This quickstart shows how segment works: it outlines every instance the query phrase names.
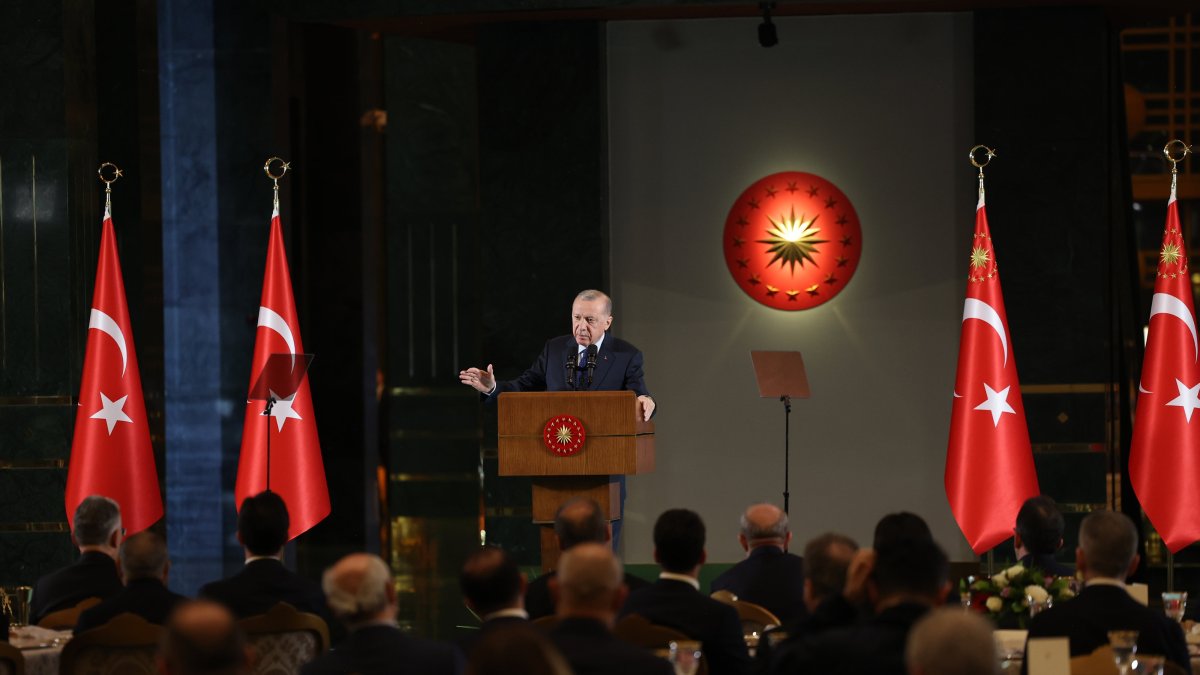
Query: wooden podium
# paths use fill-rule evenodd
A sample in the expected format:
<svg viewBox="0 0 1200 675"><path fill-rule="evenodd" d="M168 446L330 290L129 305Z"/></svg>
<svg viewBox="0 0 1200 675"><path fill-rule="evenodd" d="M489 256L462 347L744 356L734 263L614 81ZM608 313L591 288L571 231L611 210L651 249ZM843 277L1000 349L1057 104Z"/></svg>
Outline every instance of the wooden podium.
<svg viewBox="0 0 1200 675"><path fill-rule="evenodd" d="M557 562L558 548L553 526L554 515L562 503L576 495L589 497L599 503L610 522L621 517L620 489L615 476L648 473L654 470L654 424L643 420L642 405L633 391L605 391L601 392L511 392L500 394L498 401L498 434L499 476L532 476L532 519L540 525L542 569L551 570ZM573 416L582 424L585 439L579 453L562 457L548 448L544 440L544 432L550 420L565 415Z"/></svg>

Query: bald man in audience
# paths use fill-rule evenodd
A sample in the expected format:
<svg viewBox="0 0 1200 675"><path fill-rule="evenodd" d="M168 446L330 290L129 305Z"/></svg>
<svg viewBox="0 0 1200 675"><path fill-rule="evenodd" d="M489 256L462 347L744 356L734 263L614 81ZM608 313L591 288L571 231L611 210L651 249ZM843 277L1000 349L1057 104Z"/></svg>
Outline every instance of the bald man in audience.
<svg viewBox="0 0 1200 675"><path fill-rule="evenodd" d="M75 634L100 626L122 613L133 613L154 624L162 625L176 606L188 599L184 596L171 592L166 586L169 569L169 563L166 542L160 535L150 532L141 532L126 539L119 549L119 562L121 574L125 586L117 595L83 612L80 616L74 629Z"/></svg>
<svg viewBox="0 0 1200 675"><path fill-rule="evenodd" d="M527 623L529 618L524 608L525 578L512 558L507 552L497 546L483 546L471 553L464 563L460 576L460 586L466 606L482 621L479 630L471 630L455 641L466 655L478 641L492 631L507 625Z"/></svg>
<svg viewBox="0 0 1200 675"><path fill-rule="evenodd" d="M552 593L556 596L558 623L550 633L550 637L565 657L575 675L604 675L612 673L623 675L671 675L674 671L669 663L646 650L623 641L611 634L617 615L629 590L624 585L622 567L608 546L596 543L584 543L573 547L560 558L557 577L551 582Z"/></svg>
<svg viewBox="0 0 1200 675"><path fill-rule="evenodd" d="M964 611L956 607L935 609L914 625L908 636L905 654L908 675L998 675L1000 671L1000 661L996 652L993 634L994 625L977 613Z"/></svg>
<svg viewBox="0 0 1200 675"><path fill-rule="evenodd" d="M581 543L589 542L605 544L611 542L611 530L609 522L599 504L590 498L576 496L566 501L557 510L554 523L555 533L560 552L564 552ZM525 608L531 620L555 614L555 607L549 591L550 582L554 577L556 572L550 571L530 582L525 593ZM626 572L623 579L631 592L649 585L647 581Z"/></svg>
<svg viewBox="0 0 1200 675"><path fill-rule="evenodd" d="M396 620L398 605L394 580L386 563L379 556L363 553L347 555L326 571L323 578L323 586L330 610L349 627L350 634L338 646L301 668L301 675L330 675L352 673L363 675L387 675L399 673L419 673L423 675L456 675L464 670L464 659L455 647L409 635L400 629Z"/></svg>
<svg viewBox="0 0 1200 675"><path fill-rule="evenodd" d="M802 557L787 552L791 537L787 514L781 509L767 502L749 506L741 516L738 540L746 555L744 559L714 579L710 585L710 592L725 590L734 594L738 599L763 606L784 623L792 622L801 618L806 612L804 601L804 576Z"/></svg>
<svg viewBox="0 0 1200 675"><path fill-rule="evenodd" d="M163 675L248 675L253 672L252 655L245 636L231 612L221 604L205 600L183 602L170 616L157 658L158 670Z"/></svg>
<svg viewBox="0 0 1200 675"><path fill-rule="evenodd" d="M116 560L123 533L120 509L115 500L99 495L91 495L82 500L74 514L71 538L81 555L75 563L40 578L34 586L30 608L30 622L35 625L49 613L73 607L82 600L93 597L103 600L113 597L123 589L116 565Z"/></svg>

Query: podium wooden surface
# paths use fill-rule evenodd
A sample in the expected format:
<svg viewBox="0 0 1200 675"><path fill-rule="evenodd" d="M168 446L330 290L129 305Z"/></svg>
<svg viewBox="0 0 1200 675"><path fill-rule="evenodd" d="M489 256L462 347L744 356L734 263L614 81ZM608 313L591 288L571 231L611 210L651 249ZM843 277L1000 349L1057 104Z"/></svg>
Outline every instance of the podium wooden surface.
<svg viewBox="0 0 1200 675"><path fill-rule="evenodd" d="M611 521L621 517L619 486L615 476L648 473L654 470L654 424L643 419L642 405L633 391L606 391L601 392L512 392L501 394L498 400L498 432L499 476L533 476L532 503L533 521L541 525L542 568L551 570L557 561L558 549L552 526L555 513L562 503L577 495L593 498ZM554 454L543 442L543 430L548 421L557 415L571 415L578 419L584 428L585 440L579 453L565 457Z"/></svg>

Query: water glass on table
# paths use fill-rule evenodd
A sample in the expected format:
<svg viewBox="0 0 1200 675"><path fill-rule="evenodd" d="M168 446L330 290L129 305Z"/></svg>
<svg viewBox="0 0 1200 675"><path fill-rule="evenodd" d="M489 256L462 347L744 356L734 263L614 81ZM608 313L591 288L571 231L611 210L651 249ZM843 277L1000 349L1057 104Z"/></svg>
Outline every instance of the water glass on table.
<svg viewBox="0 0 1200 675"><path fill-rule="evenodd" d="M695 675L698 670L702 656L701 641L670 641L669 646L669 659L673 666L676 675Z"/></svg>
<svg viewBox="0 0 1200 675"><path fill-rule="evenodd" d="M1138 631L1108 631L1109 643L1113 653L1116 666L1122 675L1128 675L1137 649Z"/></svg>
<svg viewBox="0 0 1200 675"><path fill-rule="evenodd" d="M1160 655L1138 654L1132 665L1132 672L1138 675L1163 675L1165 661L1165 657Z"/></svg>
<svg viewBox="0 0 1200 675"><path fill-rule="evenodd" d="M1032 595L1026 595L1026 601L1028 606L1029 614L1031 619L1041 612L1052 607L1053 602L1051 598L1047 597L1041 600L1036 600Z"/></svg>
<svg viewBox="0 0 1200 675"><path fill-rule="evenodd" d="M1178 622L1182 622L1186 607L1187 597L1187 592L1162 592L1162 599L1164 611L1168 617Z"/></svg>
<svg viewBox="0 0 1200 675"><path fill-rule="evenodd" d="M9 616L9 625L13 627L23 626L29 624L30 605L32 592L32 588L28 586L7 586L0 588L0 612Z"/></svg>

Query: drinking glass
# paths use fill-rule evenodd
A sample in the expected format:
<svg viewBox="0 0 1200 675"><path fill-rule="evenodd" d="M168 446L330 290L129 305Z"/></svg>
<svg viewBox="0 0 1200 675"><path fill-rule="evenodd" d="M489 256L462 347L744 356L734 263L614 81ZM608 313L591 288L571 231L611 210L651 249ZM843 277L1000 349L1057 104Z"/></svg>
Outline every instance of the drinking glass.
<svg viewBox="0 0 1200 675"><path fill-rule="evenodd" d="M1165 659L1165 657L1160 655L1138 654L1132 665L1132 671L1138 675L1163 675Z"/></svg>
<svg viewBox="0 0 1200 675"><path fill-rule="evenodd" d="M1183 616L1186 608L1187 596L1187 592L1162 592L1162 598L1164 610L1167 616L1177 622L1182 622Z"/></svg>
<svg viewBox="0 0 1200 675"><path fill-rule="evenodd" d="M1044 600L1040 601L1035 601L1033 597L1027 594L1026 599L1029 610L1029 615L1031 619L1041 612L1052 607L1052 599L1048 597Z"/></svg>
<svg viewBox="0 0 1200 675"><path fill-rule="evenodd" d="M29 621L30 605L32 592L32 588L28 586L17 586L0 588L0 611L10 617L10 626L15 628L27 625Z"/></svg>
<svg viewBox="0 0 1200 675"><path fill-rule="evenodd" d="M1108 635L1110 646L1113 652L1115 664L1122 675L1128 675L1137 649L1138 631L1109 631Z"/></svg>
<svg viewBox="0 0 1200 675"><path fill-rule="evenodd" d="M701 642L695 641L670 641L669 646L669 659L672 664L676 675L696 675L702 657Z"/></svg>

